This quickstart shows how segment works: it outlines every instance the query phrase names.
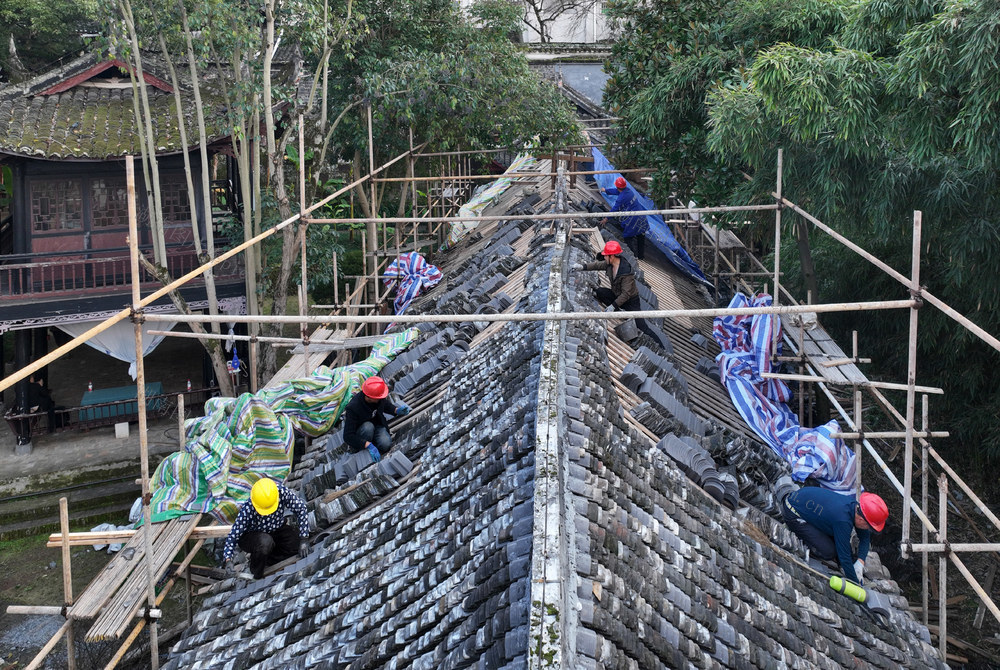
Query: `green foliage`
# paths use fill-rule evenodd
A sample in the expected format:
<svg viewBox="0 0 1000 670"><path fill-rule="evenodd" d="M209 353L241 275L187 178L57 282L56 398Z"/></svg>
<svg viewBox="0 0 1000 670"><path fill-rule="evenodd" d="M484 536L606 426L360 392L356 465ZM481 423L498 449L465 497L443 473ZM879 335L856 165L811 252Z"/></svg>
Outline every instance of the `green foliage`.
<svg viewBox="0 0 1000 670"><path fill-rule="evenodd" d="M0 80L19 81L29 74L42 69L60 57L76 54L84 45L83 34L93 32L97 24L96 0L7 0L0 4ZM20 63L12 60L9 47L12 38Z"/></svg>
<svg viewBox="0 0 1000 670"><path fill-rule="evenodd" d="M986 0L919 1L867 0L804 2L685 2L653 2L653 13L640 11L647 3L618 1L612 7L626 23L623 39L615 48L611 96L622 119L621 155L628 161L660 168L654 180L661 196L669 191L711 204L767 201L774 183L776 148L783 147L785 194L900 271L909 275L912 211L923 210L922 284L991 333L1000 332L1000 280L992 270L1000 253L1000 150L1000 5ZM949 394L932 406L933 418L963 441L983 447L970 453L1000 457L1000 428L995 409L1000 401L999 355L934 308L921 310L918 373L920 383L944 386ZM811 240L823 302L906 297L904 287L819 232ZM824 323L843 332L859 329L864 353L876 359L874 374L893 380L906 379L906 316L890 314L826 316ZM793 235L784 235L783 267L792 286L797 262Z"/></svg>
<svg viewBox="0 0 1000 670"><path fill-rule="evenodd" d="M397 1L367 0L354 5L363 29L349 49L336 53L330 67L336 78L332 91L343 104L362 99L372 101L376 144L384 155L394 155L408 147L408 129L412 126L420 139L431 139L437 148L484 148L517 146L536 137L567 141L577 138L571 110L553 86L543 82L528 68L526 60L506 36L519 25L519 9L505 0L480 0L464 10L450 0L419 0ZM338 137L348 159L355 148L367 151L365 117L360 111L346 120Z"/></svg>

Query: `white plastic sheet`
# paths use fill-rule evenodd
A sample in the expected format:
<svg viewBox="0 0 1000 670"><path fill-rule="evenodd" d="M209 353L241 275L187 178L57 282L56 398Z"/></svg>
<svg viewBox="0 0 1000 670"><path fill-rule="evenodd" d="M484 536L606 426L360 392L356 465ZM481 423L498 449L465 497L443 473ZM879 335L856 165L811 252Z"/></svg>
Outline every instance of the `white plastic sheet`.
<svg viewBox="0 0 1000 670"><path fill-rule="evenodd" d="M129 374L133 380L137 377L134 331L134 325L127 321L121 321L88 340L87 345L116 359L129 363ZM149 355L165 338L161 335L149 335L148 330L172 330L177 323L171 322L143 323L143 356ZM61 330L74 337L78 337L100 323L100 321L87 321L83 322L71 322L57 325Z"/></svg>

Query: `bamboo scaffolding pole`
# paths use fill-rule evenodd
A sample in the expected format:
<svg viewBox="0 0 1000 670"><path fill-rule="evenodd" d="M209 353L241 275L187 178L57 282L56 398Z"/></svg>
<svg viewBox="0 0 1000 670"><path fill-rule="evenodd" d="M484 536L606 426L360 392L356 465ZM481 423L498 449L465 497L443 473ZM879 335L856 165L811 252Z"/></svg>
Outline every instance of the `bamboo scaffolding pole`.
<svg viewBox="0 0 1000 670"><path fill-rule="evenodd" d="M439 157L458 154L477 155L485 155L501 153L509 153L528 152L538 155L550 155L552 151L550 147L536 147L534 148L501 148L457 151L429 152L415 153L415 157ZM603 142L602 144L593 144L565 145L557 148L563 150L597 148L604 146ZM427 143L426 141L418 150Z"/></svg>
<svg viewBox="0 0 1000 670"><path fill-rule="evenodd" d="M150 314L145 315L146 321L165 322L205 322L220 321L248 323L252 322L297 323L303 320L312 323L338 324L373 323L385 324L488 322L498 321L511 322L592 320L622 319L622 312L601 312L588 312L468 314L374 315L361 316L349 315L310 315L306 316L254 315L194 315L172 314L168 315ZM631 318L709 317L733 315L774 314L790 314L808 312L826 313L831 312L867 311L887 309L907 309L913 304L910 300L846 303L835 303L820 305L790 305L775 307L710 308L700 309L650 310L631 311L625 313Z"/></svg>
<svg viewBox="0 0 1000 670"><path fill-rule="evenodd" d="M804 375L780 373L762 373L760 377L793 381L818 382L822 382L837 385L854 385L866 388L877 388L889 390L908 390L909 386L905 384L887 382L869 381L860 382L847 380L841 381L828 379L820 376ZM942 388L935 387L915 386L916 390L923 393L928 393L941 395L945 394Z"/></svg>
<svg viewBox="0 0 1000 670"><path fill-rule="evenodd" d="M57 606L14 605L9 605L6 609L6 614L34 615L57 616L65 616L67 610L63 607Z"/></svg>
<svg viewBox="0 0 1000 670"><path fill-rule="evenodd" d="M946 657L947 647L947 564L946 553L942 553L939 559L939 649L941 656ZM938 535L942 543L947 547L947 493L948 483L947 476L942 473L939 477L939 531ZM904 533L904 538L909 536Z"/></svg>
<svg viewBox="0 0 1000 670"><path fill-rule="evenodd" d="M165 584L156 600L156 607L160 605L176 582L177 578L182 572L186 573L192 561L204 543L204 540L200 540L194 546L174 572L170 580ZM116 653L105 667L105 670L111 670L119 664L147 622L143 617L135 625L132 630ZM144 616L144 612L140 612L140 616ZM190 580L188 584L190 589Z"/></svg>
<svg viewBox="0 0 1000 670"><path fill-rule="evenodd" d="M912 551L919 551L933 553L940 553L959 552L963 553L976 552L995 552L1000 551L1000 543L992 542L968 543L949 543L944 540L940 542L918 543L911 545ZM943 472L940 476L947 477Z"/></svg>
<svg viewBox="0 0 1000 670"><path fill-rule="evenodd" d="M833 432L829 434L830 437L844 439L859 439L863 438L882 439L896 439L905 438L907 431L866 431L864 432ZM945 438L950 436L949 431L932 431L930 432L913 432L914 436L926 438Z"/></svg>
<svg viewBox="0 0 1000 670"><path fill-rule="evenodd" d="M821 221L787 199L782 198L782 203L875 266L908 288L912 288L912 279L906 277ZM984 342L996 350L1000 352L1000 340L992 335L925 289L920 289L920 299L932 305L977 336Z"/></svg>
<svg viewBox="0 0 1000 670"><path fill-rule="evenodd" d="M61 552L64 600L64 604L67 610L73 603L73 598L70 545L67 540L69 529L68 501L67 497L61 497L59 501L60 527L63 538L61 545ZM75 670L76 666L74 632L72 626L66 631L67 655L67 664L68 670Z"/></svg>
<svg viewBox="0 0 1000 670"><path fill-rule="evenodd" d="M222 263L250 247L279 232L299 219L300 215L296 214L251 238L156 290L142 299L139 305L145 307L191 280L204 274L207 269ZM0 381L0 391L4 390L81 345L96 335L100 334L131 315L132 307L126 308L46 355L38 360L13 373ZM343 187L327 198L331 199L348 191L356 185L363 182L369 176L365 177Z"/></svg>
<svg viewBox="0 0 1000 670"><path fill-rule="evenodd" d="M132 538L139 531L135 530L122 530L118 531L78 532L70 532L68 536L69 546L81 546L124 542ZM225 537L231 529L231 525L213 525L209 526L200 526L192 529L188 539L196 540ZM62 533L51 533L45 547L54 548L61 547Z"/></svg>
<svg viewBox="0 0 1000 670"><path fill-rule="evenodd" d="M177 398L178 434L179 449L183 450L185 443L185 432L184 428L185 416L185 402L183 393L178 393Z"/></svg>
<svg viewBox="0 0 1000 670"><path fill-rule="evenodd" d="M30 663L26 666L25 670L37 670L48 655L62 637L72 626L72 621L67 620L42 648Z"/></svg>
<svg viewBox="0 0 1000 670"><path fill-rule="evenodd" d="M969 585L998 622L1000 622L1000 609L971 573L958 556L956 552L947 552L947 556L963 576ZM868 453L881 469L898 493L903 494L903 486L884 460L868 439L864 439L863 442ZM914 513L930 532L938 532L934 525L920 507L911 499L909 504ZM850 418L843 410L836 398L823 383L819 386L845 421L851 422ZM987 508L982 510L986 514L993 515ZM872 393L880 395L877 389L872 389ZM933 452L933 448L929 448L929 452Z"/></svg>
<svg viewBox="0 0 1000 670"><path fill-rule="evenodd" d="M307 247L306 240L308 227L303 224L301 217L298 225L300 229L299 233L300 243L300 268L299 313L304 316L306 312L306 305L308 292ZM306 206L306 190L305 186L306 180L305 168L304 129L303 115L299 114L299 122L298 145L299 146L300 212L304 219ZM308 352L308 334L307 325L303 323L300 330L305 351L304 364L308 366L309 357ZM310 373L307 368L306 373Z"/></svg>
<svg viewBox="0 0 1000 670"><path fill-rule="evenodd" d="M143 522L147 532L143 533L147 584L147 601L151 610L155 607L156 597L156 577L153 559L151 523L148 446L142 322L142 320L133 316L137 374L136 383L141 475L142 509ZM138 240L136 203L134 179L134 162L132 156L126 156L126 171L127 181L130 255L131 259L133 312L137 316L142 308L139 279ZM158 670L159 664L158 627L156 618L151 618L149 631L151 666L152 670Z"/></svg>
<svg viewBox="0 0 1000 670"><path fill-rule="evenodd" d="M915 416L918 321L919 310L921 303L916 303L910 308L909 321L908 356L905 428L906 426L904 465L904 497L907 502L912 498L913 432ZM922 217L922 212L918 210L913 215L912 249L910 290L913 297L918 298L921 290L919 281L920 273L920 252ZM902 530L902 557L907 559L906 545L911 541L909 505L903 507Z"/></svg>
<svg viewBox="0 0 1000 670"><path fill-rule="evenodd" d="M781 234L781 219L782 211L780 207L775 210L774 237L774 273L773 284L775 288L773 295L773 304L778 305L780 297L780 256ZM776 197L779 203L782 201L783 149L779 148L777 152ZM772 339L772 355L776 354L777 339ZM716 236L717 240L722 234Z"/></svg>
<svg viewBox="0 0 1000 670"><path fill-rule="evenodd" d="M383 335L378 335L361 338L352 338L345 335L341 338L308 343L308 349L304 354L308 355L308 350L314 351L335 351L345 349L366 347L376 343L382 339ZM280 347L292 347L301 345L305 348L306 343L300 338L292 338L259 336L255 339L268 342ZM158 331L148 330L148 334L155 335L172 336L184 339L198 339L204 337L191 333L174 333L170 331ZM208 339L249 341L252 336L233 336L218 334ZM363 307L374 307L370 305L359 305Z"/></svg>
<svg viewBox="0 0 1000 670"><path fill-rule="evenodd" d="M445 173L438 176L404 177L388 177L374 178L373 181L379 183L409 183L418 181L445 182L458 182L463 184L470 181L486 181L507 178L517 179L558 176L558 172L549 171L543 172L524 172L493 174L462 174L452 175L450 169ZM573 177L580 176L606 174L621 174L651 172L650 168L633 168L635 169L611 170L589 170L567 171L566 174Z"/></svg>
<svg viewBox="0 0 1000 670"><path fill-rule="evenodd" d="M774 211L779 205L768 205L725 206L677 209L661 209L621 212L595 212L551 213L516 215L496 215L476 217L476 221L481 223L496 221L520 220L531 221L570 219L601 219L611 217L617 217L651 215L660 215L668 213L710 213L764 211ZM391 217L379 219L382 223L395 224L416 222L439 223L450 223L466 221L469 217L445 216L429 216L427 217ZM307 224L355 223L367 223L370 219L362 218L339 219L307 218Z"/></svg>
<svg viewBox="0 0 1000 670"><path fill-rule="evenodd" d="M921 551L921 557L922 617L924 625L928 625L929 609L929 581L928 577L929 555L927 551ZM928 463L927 444L926 440L921 440L921 509L926 517L928 506L928 475L929 467ZM929 399L925 393L922 397L922 429L926 433L929 423ZM928 544L928 530L925 524L921 524L921 544Z"/></svg>
<svg viewBox="0 0 1000 670"><path fill-rule="evenodd" d="M863 490L862 481L862 475L863 471L862 464L863 444L860 443L860 438L855 438L854 448L856 461L856 472L858 473L856 491L856 495L860 497ZM854 424L859 433L863 434L862 393L860 389L855 386L853 395L854 397L854 415L855 419ZM800 344L800 351L803 349ZM800 337L802 330L800 329Z"/></svg>
<svg viewBox="0 0 1000 670"><path fill-rule="evenodd" d="M1000 532L1000 519L992 511L964 481L944 460L926 440L920 438L922 446L927 448L927 452L971 500L979 512L988 518ZM905 421L901 413L876 389L872 389L871 392L878 402L901 424Z"/></svg>

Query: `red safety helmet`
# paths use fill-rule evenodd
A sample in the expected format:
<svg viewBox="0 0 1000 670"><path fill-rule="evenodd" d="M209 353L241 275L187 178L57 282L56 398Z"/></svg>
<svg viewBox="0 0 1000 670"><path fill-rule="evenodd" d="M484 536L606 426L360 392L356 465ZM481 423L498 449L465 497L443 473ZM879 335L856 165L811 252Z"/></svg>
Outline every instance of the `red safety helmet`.
<svg viewBox="0 0 1000 670"><path fill-rule="evenodd" d="M363 383L361 389L363 394L369 398L376 400L386 398L389 392L387 384L381 377L374 376L366 379Z"/></svg>
<svg viewBox="0 0 1000 670"><path fill-rule="evenodd" d="M627 181L622 177L620 176L616 178L614 183L616 188L620 190L625 188L627 185Z"/></svg>
<svg viewBox="0 0 1000 670"><path fill-rule="evenodd" d="M619 255L622 253L622 249L619 243L615 240L611 240L606 243L601 253L604 256L608 256Z"/></svg>
<svg viewBox="0 0 1000 670"><path fill-rule="evenodd" d="M861 514L874 531L881 532L884 528L888 515L888 509L886 504L882 498L875 494L867 492L860 494L859 503L859 507Z"/></svg>

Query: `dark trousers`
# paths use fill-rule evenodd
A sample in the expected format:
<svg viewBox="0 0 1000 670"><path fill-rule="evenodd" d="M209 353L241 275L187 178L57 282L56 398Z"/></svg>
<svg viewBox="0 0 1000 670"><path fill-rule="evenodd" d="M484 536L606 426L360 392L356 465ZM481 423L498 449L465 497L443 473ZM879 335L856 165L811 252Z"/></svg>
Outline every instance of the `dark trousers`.
<svg viewBox="0 0 1000 670"><path fill-rule="evenodd" d="M364 422L357 430L358 437L367 442L372 442L382 454L386 453L391 447L391 436L387 428L381 425L376 425L372 422Z"/></svg>
<svg viewBox="0 0 1000 670"><path fill-rule="evenodd" d="M607 306L615 301L616 297L611 289L603 287L598 287L595 292L595 296L601 304ZM640 305L638 297L628 301L622 306L621 311L636 311L640 309Z"/></svg>
<svg viewBox="0 0 1000 670"><path fill-rule="evenodd" d="M834 538L821 531L809 524L795 513L790 506L786 498L780 505L784 521L790 530L809 548L812 555L822 560L831 561L837 561L837 556Z"/></svg>
<svg viewBox="0 0 1000 670"><path fill-rule="evenodd" d="M298 530L287 523L273 532L249 531L243 534L238 541L238 546L249 555L249 565L251 573L257 578L262 577L265 568L297 554L300 542Z"/></svg>
<svg viewBox="0 0 1000 670"><path fill-rule="evenodd" d="M631 237L625 237L624 239L627 245L633 252L637 260L643 260L646 240L644 234L639 234Z"/></svg>

